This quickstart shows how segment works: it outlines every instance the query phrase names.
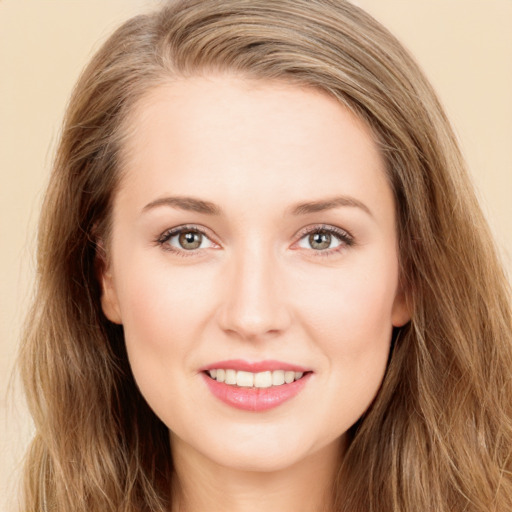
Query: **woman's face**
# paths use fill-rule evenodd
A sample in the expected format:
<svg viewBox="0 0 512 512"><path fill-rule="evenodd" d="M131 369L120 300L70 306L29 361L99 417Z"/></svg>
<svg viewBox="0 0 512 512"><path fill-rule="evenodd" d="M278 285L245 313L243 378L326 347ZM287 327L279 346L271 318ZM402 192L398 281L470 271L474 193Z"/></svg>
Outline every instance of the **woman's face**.
<svg viewBox="0 0 512 512"><path fill-rule="evenodd" d="M359 419L376 395L385 372L393 326L403 325L409 318L400 292L394 203L383 162L368 128L337 101L318 91L281 83L245 80L230 76L185 78L154 90L139 104L130 119L122 181L114 200L109 262L102 273L103 309L112 321L123 324L129 360L139 388L152 409L170 429L173 451L196 454L224 467L260 470L283 469L312 455L339 446L346 431Z"/></svg>

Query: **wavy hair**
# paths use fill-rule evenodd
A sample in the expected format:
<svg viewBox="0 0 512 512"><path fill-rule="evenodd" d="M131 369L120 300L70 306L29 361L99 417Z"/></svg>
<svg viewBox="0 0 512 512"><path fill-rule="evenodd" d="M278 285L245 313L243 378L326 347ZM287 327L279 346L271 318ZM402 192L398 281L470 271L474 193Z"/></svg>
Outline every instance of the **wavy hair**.
<svg viewBox="0 0 512 512"><path fill-rule="evenodd" d="M107 321L101 310L96 264L98 237L108 239L111 203L120 176L127 117L150 89L175 78L220 71L262 80L278 80L318 89L337 99L371 127L386 165L396 204L402 282L407 290L413 319L396 333L387 373L372 406L350 431L350 442L333 490L334 510L341 512L503 512L512 508L512 321L510 290L486 223L473 193L454 134L432 89L415 62L391 34L366 13L345 0L177 0L150 14L138 16L123 24L99 50L81 76L70 101L39 226L37 292L26 326L20 357L21 372L36 431L25 465L24 510L31 512L102 512L169 511L172 507L171 482L173 470L167 428L149 408L134 383L124 346L122 328Z"/></svg>

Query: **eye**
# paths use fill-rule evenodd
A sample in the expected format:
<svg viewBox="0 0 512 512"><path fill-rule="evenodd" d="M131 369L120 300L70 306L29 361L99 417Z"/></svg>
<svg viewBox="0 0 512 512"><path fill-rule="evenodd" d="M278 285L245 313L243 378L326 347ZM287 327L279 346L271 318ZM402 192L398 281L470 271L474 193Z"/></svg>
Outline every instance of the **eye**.
<svg viewBox="0 0 512 512"><path fill-rule="evenodd" d="M333 227L318 227L310 228L300 239L297 244L300 248L313 250L319 252L334 252L344 247L353 245L353 238L346 231Z"/></svg>
<svg viewBox="0 0 512 512"><path fill-rule="evenodd" d="M204 232L195 227L188 227L184 227L174 228L165 232L158 240L158 243L164 247L164 249L179 252L191 252L200 249L204 249L213 247L217 247Z"/></svg>

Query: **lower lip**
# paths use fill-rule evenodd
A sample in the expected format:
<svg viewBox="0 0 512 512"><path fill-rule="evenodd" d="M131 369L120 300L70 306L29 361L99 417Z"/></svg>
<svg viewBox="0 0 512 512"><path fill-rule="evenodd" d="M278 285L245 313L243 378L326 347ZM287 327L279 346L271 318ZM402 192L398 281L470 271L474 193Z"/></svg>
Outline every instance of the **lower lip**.
<svg viewBox="0 0 512 512"><path fill-rule="evenodd" d="M225 403L240 410L259 412L275 408L294 397L303 389L312 373L307 373L300 379L291 383L267 388L245 388L218 382L203 372L203 376L208 387L212 394Z"/></svg>

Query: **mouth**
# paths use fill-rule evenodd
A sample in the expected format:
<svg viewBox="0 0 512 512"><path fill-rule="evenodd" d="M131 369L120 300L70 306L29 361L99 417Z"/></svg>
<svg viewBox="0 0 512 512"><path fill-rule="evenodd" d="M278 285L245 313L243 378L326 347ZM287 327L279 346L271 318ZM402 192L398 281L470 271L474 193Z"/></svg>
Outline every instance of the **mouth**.
<svg viewBox="0 0 512 512"><path fill-rule="evenodd" d="M304 375L312 372L306 372L280 369L271 371L269 370L255 373L247 371L231 369L216 368L205 371L206 375L217 382L232 386L247 388L256 388L263 389L290 384L303 378Z"/></svg>
<svg viewBox="0 0 512 512"><path fill-rule="evenodd" d="M209 390L214 396L229 406L246 411L259 412L274 408L293 398L302 391L313 374L313 371L297 366L275 361L265 361L257 363L250 363L238 360L219 362L202 369L201 372Z"/></svg>

